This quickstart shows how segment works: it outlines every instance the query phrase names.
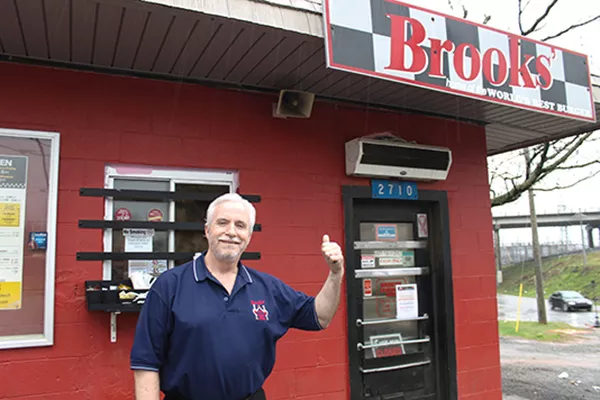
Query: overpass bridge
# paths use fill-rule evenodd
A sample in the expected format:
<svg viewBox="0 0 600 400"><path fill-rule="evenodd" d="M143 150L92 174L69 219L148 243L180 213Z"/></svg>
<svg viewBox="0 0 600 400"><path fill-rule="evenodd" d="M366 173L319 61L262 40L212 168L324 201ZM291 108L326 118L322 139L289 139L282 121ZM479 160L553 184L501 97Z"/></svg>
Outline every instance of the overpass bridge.
<svg viewBox="0 0 600 400"><path fill-rule="evenodd" d="M537 214L537 221L538 227L558 227L576 225L585 225L589 228L600 228L600 211L582 211L584 212L570 213L544 214ZM526 228L531 226L530 215L514 215L512 216L499 216L493 217L493 222L494 230L516 228Z"/></svg>
<svg viewBox="0 0 600 400"><path fill-rule="evenodd" d="M578 225L582 225L586 228L588 239L588 247L593 248L594 246L592 233L594 229L600 229L600 210L558 213L552 214L537 214L537 221L538 227L560 227ZM497 216L493 217L493 226L496 242L496 246L499 247L499 231L502 229L527 228L531 226L530 215L514 215L510 216Z"/></svg>
<svg viewBox="0 0 600 400"><path fill-rule="evenodd" d="M593 229L600 229L600 210L590 210L579 212L567 212L551 214L537 214L537 221L538 227L556 227L575 226L580 225L584 226L587 232L587 243L586 247L594 248L593 233ZM493 216L493 222L494 238L496 249L497 262L499 267L501 267L501 262L498 258L500 254L500 229L530 228L531 224L530 215L513 215L511 216Z"/></svg>

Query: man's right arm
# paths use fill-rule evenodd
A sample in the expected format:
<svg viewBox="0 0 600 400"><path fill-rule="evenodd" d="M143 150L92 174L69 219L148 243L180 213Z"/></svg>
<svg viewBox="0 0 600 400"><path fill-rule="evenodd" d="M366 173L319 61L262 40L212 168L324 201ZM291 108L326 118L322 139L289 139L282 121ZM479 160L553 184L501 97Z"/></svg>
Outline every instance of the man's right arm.
<svg viewBox="0 0 600 400"><path fill-rule="evenodd" d="M163 296L168 296L165 280L160 277L149 291L139 316L131 352L130 366L134 373L134 383L136 400L160 400L160 371L167 357L168 339L173 323L172 316L168 304L163 300Z"/></svg>
<svg viewBox="0 0 600 400"><path fill-rule="evenodd" d="M135 400L159 400L160 396L159 373L154 371L138 370L134 370L135 392Z"/></svg>

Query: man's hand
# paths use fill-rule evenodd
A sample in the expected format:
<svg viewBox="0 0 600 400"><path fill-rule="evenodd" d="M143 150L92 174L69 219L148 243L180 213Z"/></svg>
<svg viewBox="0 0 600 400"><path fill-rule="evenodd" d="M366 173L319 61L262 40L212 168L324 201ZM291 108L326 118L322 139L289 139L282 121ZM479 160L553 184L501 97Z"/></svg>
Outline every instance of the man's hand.
<svg viewBox="0 0 600 400"><path fill-rule="evenodd" d="M328 327L332 320L338 307L340 299L341 284L343 279L344 259L340 246L334 242L330 242L329 235L324 235L322 241L322 254L330 268L330 272L320 292L316 297L315 303L316 311L320 325L324 328Z"/></svg>
<svg viewBox="0 0 600 400"><path fill-rule="evenodd" d="M330 242L329 235L324 235L322 241L322 248L321 246L322 253L332 273L337 274L341 273L343 269L344 258L340 246L334 242Z"/></svg>

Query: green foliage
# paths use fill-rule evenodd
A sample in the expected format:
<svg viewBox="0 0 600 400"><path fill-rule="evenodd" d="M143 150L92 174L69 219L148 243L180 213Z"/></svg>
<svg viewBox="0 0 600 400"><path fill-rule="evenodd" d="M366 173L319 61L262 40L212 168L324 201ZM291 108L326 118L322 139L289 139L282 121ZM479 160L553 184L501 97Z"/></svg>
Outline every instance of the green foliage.
<svg viewBox="0 0 600 400"><path fill-rule="evenodd" d="M591 283L592 279L596 281L596 295L600 299L600 252L587 253L587 264L583 266L583 254L543 258L543 271L545 296L546 300L554 292L560 290L574 290L593 300L594 295ZM498 293L515 295L519 295L519 284L523 283L523 297L535 297L535 279L534 262L530 261L523 264L515 264L503 267L503 282L498 288Z"/></svg>

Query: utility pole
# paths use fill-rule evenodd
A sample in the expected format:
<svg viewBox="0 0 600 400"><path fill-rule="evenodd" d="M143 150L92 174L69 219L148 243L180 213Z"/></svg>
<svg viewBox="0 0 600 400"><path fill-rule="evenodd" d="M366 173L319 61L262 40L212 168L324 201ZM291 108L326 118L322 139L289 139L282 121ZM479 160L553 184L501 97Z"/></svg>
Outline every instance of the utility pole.
<svg viewBox="0 0 600 400"><path fill-rule="evenodd" d="M543 282L542 264L538 232L537 217L535 209L534 191L530 188L528 191L529 200L532 235L532 240L535 263L536 286L538 317L538 322L541 324L547 324L547 320ZM526 178L529 178L530 155L527 147L524 152L526 163Z"/></svg>

